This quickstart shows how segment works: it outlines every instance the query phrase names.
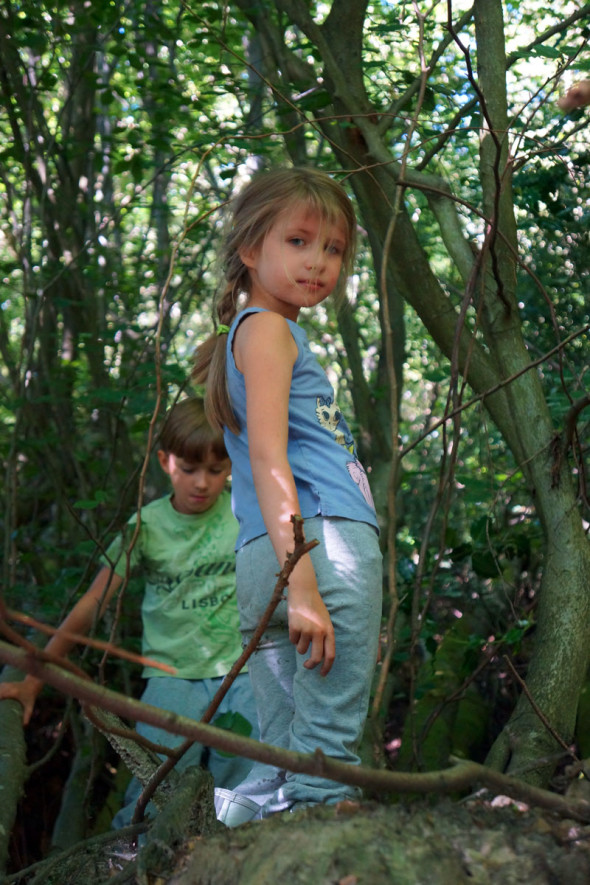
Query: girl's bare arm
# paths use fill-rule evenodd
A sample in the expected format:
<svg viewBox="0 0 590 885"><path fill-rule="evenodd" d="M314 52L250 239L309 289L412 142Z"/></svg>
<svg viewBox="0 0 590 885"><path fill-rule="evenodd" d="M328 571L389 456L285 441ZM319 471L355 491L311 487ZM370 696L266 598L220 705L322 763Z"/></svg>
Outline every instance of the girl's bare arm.
<svg viewBox="0 0 590 885"><path fill-rule="evenodd" d="M293 534L291 515L300 513L297 491L287 456L289 394L293 367L297 354L297 349L285 319L278 314L268 311L248 316L240 326L235 336L234 353L237 367L244 374L247 400L247 425L251 465L260 508L279 564L283 565L287 552L293 550ZM322 663L321 674L326 675L333 664L335 653L334 631L329 615L318 590L316 577L310 557L306 554L297 565L290 579L288 594L289 634L299 653L304 654L311 645L310 657L304 666L310 668Z"/></svg>

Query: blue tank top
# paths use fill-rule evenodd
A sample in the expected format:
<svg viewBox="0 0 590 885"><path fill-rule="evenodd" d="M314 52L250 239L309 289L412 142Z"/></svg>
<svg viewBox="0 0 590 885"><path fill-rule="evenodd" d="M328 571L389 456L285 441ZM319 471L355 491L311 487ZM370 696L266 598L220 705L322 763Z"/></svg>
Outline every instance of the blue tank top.
<svg viewBox="0 0 590 885"><path fill-rule="evenodd" d="M310 349L305 331L294 322L286 319L297 348L298 353L293 369L289 401L289 421L287 455L298 493L301 515L304 519L319 515L341 517L368 523L377 528L377 519L366 473L358 460L352 435L346 422L334 401L334 392L324 372ZM224 439L232 464L232 496L233 510L239 524L236 550L255 538L267 533L258 502L250 464L246 423L246 400L244 378L236 366L233 354L233 340L238 325L250 313L261 312L263 308L247 308L238 314L231 325L226 350L227 380L230 399L241 429L237 435L225 428Z"/></svg>

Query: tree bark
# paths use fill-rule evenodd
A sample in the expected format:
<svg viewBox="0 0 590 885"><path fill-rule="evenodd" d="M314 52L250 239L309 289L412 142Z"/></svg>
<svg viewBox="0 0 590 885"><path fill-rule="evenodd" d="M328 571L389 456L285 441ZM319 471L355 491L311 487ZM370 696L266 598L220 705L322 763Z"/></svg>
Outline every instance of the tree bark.
<svg viewBox="0 0 590 885"><path fill-rule="evenodd" d="M59 812L52 831L51 850L61 850L69 848L85 839L89 829L89 817L88 810L93 784L101 765L104 761L106 744L102 736L91 728L90 724L74 714L71 721L76 741L76 750L68 778L63 790Z"/></svg>
<svg viewBox="0 0 590 885"><path fill-rule="evenodd" d="M26 750L22 721L22 707L18 701L6 700L0 703L0 783L1 787L0 816L0 877L5 873L9 849L9 842L15 820L18 803L23 793L27 775ZM17 681L23 678L23 672L8 666L3 668L0 681Z"/></svg>
<svg viewBox="0 0 590 885"><path fill-rule="evenodd" d="M274 885L278 882L357 885L411 885L432 882L438 885L494 885L514 881L548 885L555 883L583 885L590 872L590 862L586 851L577 843L576 848L566 847L539 816L514 808L490 808L476 802L463 806L444 801L439 806L365 805L345 808L319 807L295 815L277 815L261 824L253 823L212 837L201 843L177 864L177 870L165 885Z"/></svg>

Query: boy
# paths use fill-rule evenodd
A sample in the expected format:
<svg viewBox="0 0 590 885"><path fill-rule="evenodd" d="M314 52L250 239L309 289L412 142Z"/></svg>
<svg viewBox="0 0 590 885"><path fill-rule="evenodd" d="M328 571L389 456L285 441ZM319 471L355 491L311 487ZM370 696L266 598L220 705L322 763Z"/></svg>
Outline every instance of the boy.
<svg viewBox="0 0 590 885"><path fill-rule="evenodd" d="M170 478L173 492L141 508L139 532L129 557L129 569L140 572L146 582L142 607L142 654L176 669L175 677L146 665L142 675L148 680L141 701L199 720L205 712L225 676L242 651L235 594L235 542L237 531L226 483L232 468L220 432L214 431L206 421L201 400L190 397L172 406L166 417L157 454L161 468ZM62 628L71 633L85 634L104 611L123 582L127 569L127 550L138 520L134 513L123 532L108 548L101 568L90 587L63 622ZM224 755L195 743L179 762L177 770L206 761L217 787L231 788L242 781L253 763L244 758ZM237 714L250 722L253 738L258 736L256 712L247 672L238 675L215 715ZM23 724L28 724L42 681L28 674L22 682L0 684L0 698L15 698L23 705ZM127 790L124 808L115 816L113 827L129 824L141 786L134 777ZM185 739L140 722L136 730L151 741L173 748ZM75 643L57 632L47 645L47 651L61 658L69 652Z"/></svg>

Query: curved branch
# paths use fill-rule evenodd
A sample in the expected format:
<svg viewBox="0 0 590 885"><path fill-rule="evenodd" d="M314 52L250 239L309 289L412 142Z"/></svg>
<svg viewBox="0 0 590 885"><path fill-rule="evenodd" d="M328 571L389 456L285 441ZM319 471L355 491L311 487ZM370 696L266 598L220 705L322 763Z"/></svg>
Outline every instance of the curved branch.
<svg viewBox="0 0 590 885"><path fill-rule="evenodd" d="M581 9L577 10L568 17L544 31L524 47L508 55L506 61L506 69L510 68L522 55L537 46L542 45L551 37L557 34L567 32L571 25L579 21L587 20L590 13L590 3L586 3Z"/></svg>
<svg viewBox="0 0 590 885"><path fill-rule="evenodd" d="M421 77L416 77L413 82L395 102L393 102L380 120L379 130L383 136L389 127L388 118L395 118L412 97L419 92L421 84ZM435 66L448 47L453 41L453 36L449 33L439 43L433 51L427 66L428 72L432 72ZM461 107L446 133L442 133L436 143L435 154L449 137L457 121L461 119L471 109L472 101ZM473 7L470 7L461 17L455 26L455 30L460 30L473 18ZM426 159L419 163L421 167L426 165Z"/></svg>
<svg viewBox="0 0 590 885"><path fill-rule="evenodd" d="M276 5L288 15L291 21L295 23L318 48L325 67L325 72L333 87L331 93L352 113L352 106L364 113L373 111L364 88L362 65L362 42L367 0L334 0L328 16L322 25L316 24L309 12L309 5L299 0L277 0Z"/></svg>
<svg viewBox="0 0 590 885"><path fill-rule="evenodd" d="M142 703L78 678L54 665L43 665L22 651L0 641L0 661L30 672L62 691L86 702L109 710L121 716L147 722L165 730L191 738L212 747L295 772L301 772L376 791L395 793L453 794L479 785L519 800L549 809L562 816L590 823L590 803L583 800L571 801L562 796L536 787L473 762L452 760L453 768L418 774L377 770L343 763L325 756L319 751L312 755L305 755L266 744Z"/></svg>
<svg viewBox="0 0 590 885"><path fill-rule="evenodd" d="M574 402L566 414L564 423L563 448L563 452L566 453L572 444L576 428L578 416L586 407L590 406L590 394L586 394Z"/></svg>

